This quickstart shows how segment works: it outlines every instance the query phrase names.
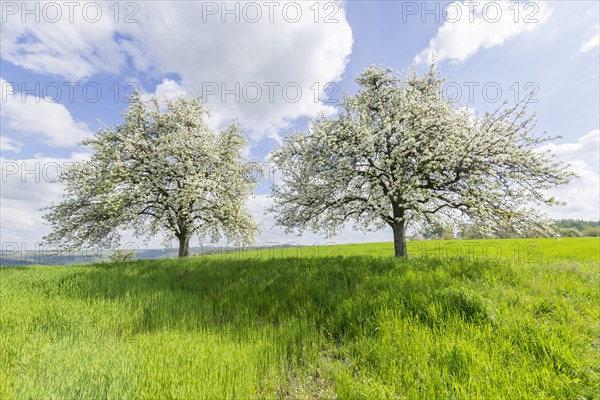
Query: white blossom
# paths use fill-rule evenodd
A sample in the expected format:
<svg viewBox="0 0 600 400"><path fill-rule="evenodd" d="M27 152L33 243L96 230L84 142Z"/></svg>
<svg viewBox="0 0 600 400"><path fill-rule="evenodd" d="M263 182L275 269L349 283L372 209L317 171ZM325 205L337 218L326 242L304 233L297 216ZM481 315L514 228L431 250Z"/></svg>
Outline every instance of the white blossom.
<svg viewBox="0 0 600 400"><path fill-rule="evenodd" d="M94 151L90 160L77 163L61 177L67 184L63 202L50 208L45 217L53 227L53 232L44 238L46 244L81 248L86 246L115 247L120 241L119 229L132 229L137 237L150 238L161 232L167 244L174 238L179 239L179 256L188 256L190 237L209 237L214 241L223 236L235 243L251 243L257 232L257 227L244 206L258 180L259 172L257 163L244 161L242 153L246 140L240 127L235 123L219 133L210 130L203 121L207 113L200 99L179 98L165 101L163 107L155 97L144 103L140 93L135 93L120 125L113 128L104 127L93 137L82 142Z"/></svg>
<svg viewBox="0 0 600 400"><path fill-rule="evenodd" d="M536 228L545 233L551 233L550 225L544 215L525 206L530 203L551 205L558 204L553 198L544 197L542 190L569 182L573 175L548 155L534 152L536 147L555 138L532 134L535 127L535 115L525 115L526 102L477 117L440 96L442 81L433 65L427 74L419 76L414 69L404 78L390 69L368 68L356 79L361 88L355 96L344 95L339 115L333 118L320 117L312 122L307 132L294 132L285 138L284 145L273 154L273 159L282 173L283 183L273 188L277 223L291 229L322 231L333 235L349 220L354 221L356 229L368 230L391 226L394 233L395 251L398 256L406 255L405 233L408 224L423 224L476 222L490 231L506 229Z"/></svg>

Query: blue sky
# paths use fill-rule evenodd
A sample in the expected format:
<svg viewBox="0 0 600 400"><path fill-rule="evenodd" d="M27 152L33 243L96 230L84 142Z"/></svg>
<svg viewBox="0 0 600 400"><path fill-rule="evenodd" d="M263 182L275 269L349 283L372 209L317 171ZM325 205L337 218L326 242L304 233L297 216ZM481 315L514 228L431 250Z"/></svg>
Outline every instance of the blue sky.
<svg viewBox="0 0 600 400"><path fill-rule="evenodd" d="M86 157L86 149L77 146L77 142L97 130L100 122L115 124L126 106L124 96L136 86L149 96L204 95L213 116L209 122L216 130L236 117L248 129L250 156L264 160L287 131L307 128L307 118L322 112L333 116L336 108L322 99L339 100L343 91L356 92L355 77L371 63L406 71L414 61L420 71L426 70L428 57L436 53L439 71L448 79L445 94L457 98L458 104L481 112L496 109L504 100L515 102L534 89L536 102L530 109L538 113L538 130L563 137L547 147L581 176L567 187L556 189L555 194L569 205L547 211L555 218L599 219L600 186L598 168L600 104L599 4L594 1L513 2L505 0L472 2L361 1L335 2L192 2L81 2L72 8L63 2L28 2L2 2L0 69L2 98L1 127L2 188L0 209L2 242L20 243L32 248L49 229L43 223L39 209L59 200L62 184L52 181L58 167ZM269 182L264 180L247 206L263 226L259 242L288 242L311 243L391 240L389 231L358 233L349 227L332 239L308 232L300 238L272 227L272 216L263 212L269 204ZM159 238L139 247L159 247ZM134 240L125 233L124 240Z"/></svg>

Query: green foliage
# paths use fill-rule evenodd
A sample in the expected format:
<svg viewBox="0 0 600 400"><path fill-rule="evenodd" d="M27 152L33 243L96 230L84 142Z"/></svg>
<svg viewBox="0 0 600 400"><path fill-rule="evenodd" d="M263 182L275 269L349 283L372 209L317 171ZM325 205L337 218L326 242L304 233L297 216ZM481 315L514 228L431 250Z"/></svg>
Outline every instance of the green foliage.
<svg viewBox="0 0 600 400"><path fill-rule="evenodd" d="M592 227L600 227L600 221L588 221L584 220L566 219L555 220L555 226L558 228L575 228L580 231Z"/></svg>
<svg viewBox="0 0 600 400"><path fill-rule="evenodd" d="M434 239L451 240L456 239L452 226L445 224L434 224L424 228L421 232L423 238L428 239Z"/></svg>
<svg viewBox="0 0 600 400"><path fill-rule="evenodd" d="M449 250L466 241L421 242L428 246L412 247L413 258L394 259L392 243L381 243L296 249L209 256L178 260L151 260L69 267L0 267L0 398L320 398L409 399L484 398L530 399L549 398L596 398L600 384L600 345L599 241L595 238L521 240L469 241L479 249L494 249L475 257L467 253L430 252L435 244Z"/></svg>
<svg viewBox="0 0 600 400"><path fill-rule="evenodd" d="M573 227L569 227L571 228L560 228L559 227L558 232L561 237L580 237L582 236L582 232L580 232L577 228Z"/></svg>
<svg viewBox="0 0 600 400"><path fill-rule="evenodd" d="M555 221L555 224L561 237L596 237L600 236L600 221L591 221L568 219L563 219Z"/></svg>
<svg viewBox="0 0 600 400"><path fill-rule="evenodd" d="M554 226L557 232L560 237L579 237L583 236L592 237L596 237L600 235L600 221L591 221L568 219L554 220ZM483 234L480 228L477 224L462 224L459 230L459 237L463 239L473 239L496 238L506 239L509 238L536 238L540 237L540 232L533 230L525 230L518 232L511 230L501 230L497 231L493 234Z"/></svg>
<svg viewBox="0 0 600 400"><path fill-rule="evenodd" d="M422 234L425 239L440 239L444 232L444 226L440 224L436 224L436 225L424 229Z"/></svg>
<svg viewBox="0 0 600 400"><path fill-rule="evenodd" d="M477 224L473 224L465 223L466 224L461 224L458 230L458 237L461 239L465 239L469 240L476 239L483 239L491 237L492 235L488 233L487 234L483 232L479 229Z"/></svg>
<svg viewBox="0 0 600 400"><path fill-rule="evenodd" d="M600 235L600 227L596 226L597 227L589 227L585 229L581 232L581 236L588 237L599 237Z"/></svg>

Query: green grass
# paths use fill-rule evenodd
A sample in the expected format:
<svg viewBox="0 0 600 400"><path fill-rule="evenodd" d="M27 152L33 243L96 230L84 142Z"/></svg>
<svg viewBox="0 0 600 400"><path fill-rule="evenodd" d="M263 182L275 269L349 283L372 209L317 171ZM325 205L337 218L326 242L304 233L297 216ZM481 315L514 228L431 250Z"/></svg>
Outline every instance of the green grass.
<svg viewBox="0 0 600 400"><path fill-rule="evenodd" d="M483 240L436 240L408 241L407 248L409 255L434 257L441 258L464 257L468 259L500 259L526 263L534 263L544 260L554 260L558 258L576 260L600 259L600 238L539 238L535 239L505 239ZM347 256L361 256L388 257L394 254L392 242L381 242L379 243L345 244L329 244L303 247L290 245L284 246L280 244L258 250L250 248L233 253L227 252L207 256L213 259L239 260L244 259L259 259L263 260L285 258L305 258Z"/></svg>
<svg viewBox="0 0 600 400"><path fill-rule="evenodd" d="M391 258L392 244L384 243L263 251L176 260L155 260L67 267L43 266L0 268L0 398L198 398L209 399L236 398L372 398L598 399L600 391L600 239L554 239L448 242L424 242L408 246L414 256L402 261ZM485 248L485 253L469 249Z"/></svg>

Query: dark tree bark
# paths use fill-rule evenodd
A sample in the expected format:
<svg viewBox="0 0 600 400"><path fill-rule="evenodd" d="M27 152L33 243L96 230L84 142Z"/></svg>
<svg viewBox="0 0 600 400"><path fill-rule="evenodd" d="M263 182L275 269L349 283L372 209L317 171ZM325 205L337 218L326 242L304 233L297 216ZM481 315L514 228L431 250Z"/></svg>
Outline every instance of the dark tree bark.
<svg viewBox="0 0 600 400"><path fill-rule="evenodd" d="M179 253L178 257L181 258L188 257L189 255L189 248L190 236L185 234L182 234L178 236L179 242Z"/></svg>
<svg viewBox="0 0 600 400"><path fill-rule="evenodd" d="M394 249L396 257L407 257L406 236L405 238L406 232L406 227L404 222L400 223L396 223L392 225L392 227L394 238Z"/></svg>

